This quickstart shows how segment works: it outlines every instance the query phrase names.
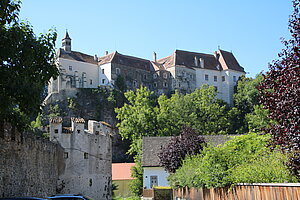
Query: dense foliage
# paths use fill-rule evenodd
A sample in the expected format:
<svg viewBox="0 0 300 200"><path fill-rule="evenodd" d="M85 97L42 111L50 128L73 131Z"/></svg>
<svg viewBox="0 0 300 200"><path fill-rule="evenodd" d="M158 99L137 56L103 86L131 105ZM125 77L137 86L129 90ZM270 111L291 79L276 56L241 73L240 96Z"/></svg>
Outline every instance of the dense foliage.
<svg viewBox="0 0 300 200"><path fill-rule="evenodd" d="M190 126L202 134L225 134L229 124L226 111L225 112L226 106L220 104L216 97L215 87L205 85L190 94L182 95L176 92L169 99L166 95L162 95L157 98L156 99L151 91L147 87L142 87L134 92L134 91L125 92L125 95L129 103L120 108L115 109L119 122L117 126L122 137L132 141L131 152L139 151L135 142L145 136L172 136L179 135L184 126Z"/></svg>
<svg viewBox="0 0 300 200"><path fill-rule="evenodd" d="M43 99L42 94L46 85L50 78L58 75L58 71L54 63L56 33L50 29L49 33L43 34L37 37L34 33L32 27L26 22L20 22L18 19L20 8L20 1L2 0L0 3L0 91L0 119L6 121L11 122L20 129L23 129L29 126L29 117L36 116L39 111Z"/></svg>
<svg viewBox="0 0 300 200"><path fill-rule="evenodd" d="M200 136L198 136L195 130L189 127L185 127L184 129L183 127L182 133L178 136L172 137L172 138L169 143L162 147L160 152L158 155L160 161L160 165L165 168L165 170L171 173L174 173L182 164L182 160L188 155L190 155L199 154L203 148L205 144L204 138Z"/></svg>
<svg viewBox="0 0 300 200"><path fill-rule="evenodd" d="M251 133L247 135L236 136L231 140L220 146L203 148L202 154L188 157L183 161L183 165L173 174L169 175L169 183L174 187L204 187L208 188L215 187L221 187L236 183L275 182L293 182L297 181L296 178L291 175L285 163L287 160L287 156L278 151L271 151L267 146L270 139L270 135L258 135L255 133Z"/></svg>
<svg viewBox="0 0 300 200"><path fill-rule="evenodd" d="M254 112L254 108L259 104L259 92L257 88L256 88L260 83L264 77L260 74L253 78L255 79L242 76L240 77L235 87L235 92L233 97L234 103L234 108L233 106L229 112L228 112L231 119L231 127L230 132L232 133L236 132L240 134L243 134L249 131L247 122L246 115Z"/></svg>
<svg viewBox="0 0 300 200"><path fill-rule="evenodd" d="M268 72L265 74L263 82L259 88L261 96L261 102L265 108L269 109L269 118L277 122L265 131L271 133L274 145L280 145L283 150L295 152L295 156L291 161L292 168L294 169L294 173L300 177L300 101L300 50L299 52L300 44L300 15L299 11L300 7L300 0L294 0L293 3L294 12L290 17L289 24L289 28L292 38L283 42L286 48L279 54L280 59L271 64Z"/></svg>

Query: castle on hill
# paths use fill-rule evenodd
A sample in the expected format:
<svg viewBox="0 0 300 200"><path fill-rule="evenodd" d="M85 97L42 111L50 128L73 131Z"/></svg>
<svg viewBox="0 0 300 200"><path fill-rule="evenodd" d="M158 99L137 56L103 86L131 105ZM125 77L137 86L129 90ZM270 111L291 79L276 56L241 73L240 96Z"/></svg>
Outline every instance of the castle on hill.
<svg viewBox="0 0 300 200"><path fill-rule="evenodd" d="M57 54L57 61L60 72L58 79L51 79L48 88L48 97L63 91L70 91L75 88L96 88L100 86L116 87L116 80L121 77L128 90L134 90L142 85L147 87L152 91L159 95L164 93L166 94L171 92L177 90L181 93L190 93L204 84L213 85L216 89L218 98L223 100L230 104L233 102L233 97L234 87L239 77L245 73L244 68L240 66L234 55L230 52L219 49L212 54L208 54L176 50L168 57L157 59L155 51L152 61L122 54L116 51L111 53L106 52L105 55L100 57L88 55L71 49L71 39L67 31L65 36L62 40L62 48L59 48Z"/></svg>

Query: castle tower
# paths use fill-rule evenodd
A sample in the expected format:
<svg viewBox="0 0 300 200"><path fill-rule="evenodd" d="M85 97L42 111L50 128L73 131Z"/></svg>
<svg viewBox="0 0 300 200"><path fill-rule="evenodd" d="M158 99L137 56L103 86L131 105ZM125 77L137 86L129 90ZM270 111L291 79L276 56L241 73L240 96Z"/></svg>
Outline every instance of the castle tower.
<svg viewBox="0 0 300 200"><path fill-rule="evenodd" d="M71 52L71 38L70 38L67 30L65 36L62 40L62 47L65 51L70 52Z"/></svg>

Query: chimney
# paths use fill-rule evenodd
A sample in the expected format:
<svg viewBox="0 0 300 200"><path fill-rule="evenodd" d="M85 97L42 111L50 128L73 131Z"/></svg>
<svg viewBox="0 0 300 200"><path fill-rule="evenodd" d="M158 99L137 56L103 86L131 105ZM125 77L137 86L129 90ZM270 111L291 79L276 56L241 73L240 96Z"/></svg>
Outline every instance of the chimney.
<svg viewBox="0 0 300 200"><path fill-rule="evenodd" d="M108 55L108 51L105 51L105 55Z"/></svg>
<svg viewBox="0 0 300 200"><path fill-rule="evenodd" d="M157 61L157 57L156 52L153 52L153 61L156 62Z"/></svg>
<svg viewBox="0 0 300 200"><path fill-rule="evenodd" d="M194 58L194 65L197 66L198 66L198 60L196 56Z"/></svg>
<svg viewBox="0 0 300 200"><path fill-rule="evenodd" d="M202 58L200 58L200 67L203 68L204 68L204 59Z"/></svg>

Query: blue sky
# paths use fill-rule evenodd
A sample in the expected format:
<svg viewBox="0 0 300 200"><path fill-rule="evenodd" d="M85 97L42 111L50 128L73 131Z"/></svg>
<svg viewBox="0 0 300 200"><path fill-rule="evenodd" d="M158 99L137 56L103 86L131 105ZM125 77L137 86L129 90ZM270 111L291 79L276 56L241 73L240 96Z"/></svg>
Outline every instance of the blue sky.
<svg viewBox="0 0 300 200"><path fill-rule="evenodd" d="M288 26L288 18L292 11L292 3L288 0L177 0L168 1L164 0L88 0L23 0L19 19L27 19L32 25L35 33L44 33L50 28L56 28L58 33L57 48L61 47L61 41L67 28L72 41L72 50L78 51L88 54L102 56L106 50L111 52L116 50L121 53L147 59L152 59L153 50L157 53L158 58L166 57L178 49L212 54L219 47L224 50L232 51L249 76L254 76L259 72L268 70L268 63L277 58L277 54L284 48L280 41L280 37L289 38Z"/></svg>

